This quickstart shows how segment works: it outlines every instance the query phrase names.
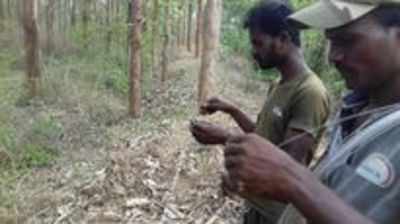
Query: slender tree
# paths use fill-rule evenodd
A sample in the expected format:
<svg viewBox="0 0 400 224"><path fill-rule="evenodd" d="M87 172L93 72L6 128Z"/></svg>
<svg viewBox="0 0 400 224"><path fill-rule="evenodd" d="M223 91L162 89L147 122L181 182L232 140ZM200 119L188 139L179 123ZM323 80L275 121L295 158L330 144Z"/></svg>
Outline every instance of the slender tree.
<svg viewBox="0 0 400 224"><path fill-rule="evenodd" d="M140 117L141 113L141 47L142 19L142 0L132 0L131 8L132 20L132 31L131 40L130 61L129 82L130 86L129 107L129 112L130 116L136 118Z"/></svg>
<svg viewBox="0 0 400 224"><path fill-rule="evenodd" d="M193 4L190 0L188 3L188 7L187 24L187 50L190 52L192 49L192 40L191 42L192 34L192 22L193 8Z"/></svg>
<svg viewBox="0 0 400 224"><path fill-rule="evenodd" d="M195 56L198 57L200 56L201 41L201 37L203 16L203 0L198 0L197 8L198 6L197 13L197 20L196 31L195 48Z"/></svg>
<svg viewBox="0 0 400 224"><path fill-rule="evenodd" d="M71 27L74 27L76 25L77 9L77 4L76 0L72 0L71 5L71 17L70 15L71 21Z"/></svg>
<svg viewBox="0 0 400 224"><path fill-rule="evenodd" d="M182 5L181 3L178 7L178 14L176 23L177 25L177 34L176 32L177 38L177 45L180 46L182 41L182 34L181 36L182 30L181 24L182 16L179 14L182 12L183 4L182 6L183 2L184 1L181 1Z"/></svg>
<svg viewBox="0 0 400 224"><path fill-rule="evenodd" d="M30 97L34 97L38 95L39 81L41 73L40 72L40 64L39 41L39 35L37 23L37 9L36 0L23 0L23 20L24 39L26 63L26 73L27 81L28 93Z"/></svg>
<svg viewBox="0 0 400 224"><path fill-rule="evenodd" d="M164 23L163 25L164 29L164 38L163 42L162 59L161 82L165 82L167 78L168 65L169 61L168 54L168 49L170 38L169 23L170 11L169 13L170 9L169 3L170 5L170 0L166 0L165 3Z"/></svg>
<svg viewBox="0 0 400 224"><path fill-rule="evenodd" d="M83 4L81 5L82 15L83 32L84 46L85 49L88 49L89 39L88 41L89 36L88 32L89 20L89 14L90 0L82 0Z"/></svg>
<svg viewBox="0 0 400 224"><path fill-rule="evenodd" d="M109 53L111 47L112 41L112 31L111 27L112 19L112 0L107 0L106 5L106 22L107 26L106 41L106 49Z"/></svg>
<svg viewBox="0 0 400 224"><path fill-rule="evenodd" d="M208 0L206 6L205 10L205 14L203 38L203 49L201 63L201 67L199 76L198 89L198 100L199 104L204 103L207 98L209 94L210 84L210 78L214 73L215 66L215 62L218 51L217 51L219 43L220 28L222 8L222 0Z"/></svg>
<svg viewBox="0 0 400 224"><path fill-rule="evenodd" d="M53 51L55 45L54 42L54 38L55 34L54 30L55 10L56 1L54 0L48 0L48 2L46 8L46 49L46 53L49 54Z"/></svg>
<svg viewBox="0 0 400 224"><path fill-rule="evenodd" d="M186 8L187 2L189 0L183 0L183 8L182 6L183 13L182 22L181 20L182 26L182 34L181 32L182 38L181 37L182 42L181 44L184 48L186 45L186 38L187 28L186 24L187 14L187 6Z"/></svg>
<svg viewBox="0 0 400 224"><path fill-rule="evenodd" d="M0 0L0 25L1 27L3 20L4 22L5 16L5 9L4 5L3 0Z"/></svg>
<svg viewBox="0 0 400 224"><path fill-rule="evenodd" d="M159 18L159 9L160 5L159 4L159 0L153 0L153 9L152 28L152 53L151 57L153 69L153 73L156 70L158 62L157 61L157 42L159 38L159 26L158 22Z"/></svg>

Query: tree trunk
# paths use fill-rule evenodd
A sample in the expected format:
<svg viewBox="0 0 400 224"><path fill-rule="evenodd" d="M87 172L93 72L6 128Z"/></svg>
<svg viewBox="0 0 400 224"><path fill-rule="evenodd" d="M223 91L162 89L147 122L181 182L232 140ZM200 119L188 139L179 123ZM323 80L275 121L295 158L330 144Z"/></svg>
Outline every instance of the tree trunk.
<svg viewBox="0 0 400 224"><path fill-rule="evenodd" d="M8 18L12 18L13 14L12 15L12 10L11 6L12 8L11 0L7 0L7 4Z"/></svg>
<svg viewBox="0 0 400 224"><path fill-rule="evenodd" d="M76 0L72 0L71 11L71 27L75 27L76 23L76 4L77 4Z"/></svg>
<svg viewBox="0 0 400 224"><path fill-rule="evenodd" d="M166 0L165 5L165 9L164 28L164 39L163 44L162 61L161 80L162 83L166 81L167 77L168 65L169 61L168 54L168 50L170 34L169 29L169 16L170 18L169 11L169 6L170 0Z"/></svg>
<svg viewBox="0 0 400 224"><path fill-rule="evenodd" d="M26 71L27 81L28 93L30 97L34 97L38 95L39 82L40 76L40 64L39 41L39 33L36 18L37 20L37 8L35 0L23 0L23 20L24 38L24 42L26 54Z"/></svg>
<svg viewBox="0 0 400 224"><path fill-rule="evenodd" d="M205 10L205 14L203 38L203 50L202 54L201 67L199 76L198 89L198 101L199 105L205 102L209 94L210 85L210 78L214 74L215 70L216 57L218 53L218 49L220 30L221 17L222 9L222 0L208 0L206 6Z"/></svg>
<svg viewBox="0 0 400 224"><path fill-rule="evenodd" d="M151 1L147 0L143 2L142 11L142 16L143 20L142 25L142 33L146 32L148 28L147 13L148 15L148 4Z"/></svg>
<svg viewBox="0 0 400 224"><path fill-rule="evenodd" d="M48 3L46 9L46 26L47 30L46 47L46 54L50 55L49 54L53 51L55 45L54 42L54 37L55 33L54 31L55 9L55 5L56 1L54 0L48 0Z"/></svg>
<svg viewBox="0 0 400 224"><path fill-rule="evenodd" d="M130 87L129 112L130 116L136 118L140 117L141 113L141 43L142 21L142 0L132 0L132 37L131 42L130 65L130 75L129 81Z"/></svg>
<svg viewBox="0 0 400 224"><path fill-rule="evenodd" d="M131 46L132 32L133 34L132 27L133 27L132 24L133 19L132 10L132 4L131 0L128 0L131 2L128 2L128 6L127 19L126 23L127 23L128 30L127 43L128 55L130 55L131 50ZM130 56L129 57L130 59Z"/></svg>
<svg viewBox="0 0 400 224"><path fill-rule="evenodd" d="M200 56L201 44L201 37L203 21L203 0L198 0L198 4L197 19L196 33L195 48L195 56L198 57Z"/></svg>
<svg viewBox="0 0 400 224"><path fill-rule="evenodd" d="M160 5L159 4L159 0L153 0L153 10L152 29L152 44L151 61L153 73L156 71L158 63L158 54L157 50L159 37L159 26L158 22L159 14L159 9Z"/></svg>
<svg viewBox="0 0 400 224"><path fill-rule="evenodd" d="M88 37L89 39L88 32L89 14L89 10L90 4L89 0L83 0L82 11L82 18L83 30L83 34L84 48L87 49L88 49L89 42Z"/></svg>
<svg viewBox="0 0 400 224"><path fill-rule="evenodd" d="M176 22L177 26L177 34L176 32L177 40L177 46L180 46L181 42L181 33L182 31L180 23L181 25L181 18L180 14L178 14ZM182 7L181 5L178 9L179 12L181 12Z"/></svg>
<svg viewBox="0 0 400 224"><path fill-rule="evenodd" d="M107 32L106 35L106 48L107 52L110 52L112 41L112 30L111 26L112 8L112 0L107 0L106 15Z"/></svg>
<svg viewBox="0 0 400 224"><path fill-rule="evenodd" d="M187 14L186 1L183 1L183 15L181 23L182 21L182 46L185 47L186 45L186 35L187 31L186 22Z"/></svg>
<svg viewBox="0 0 400 224"><path fill-rule="evenodd" d="M192 47L192 43L191 39L192 35L192 18L193 10L193 6L192 2L189 2L188 5L188 13L187 30L187 49L190 53Z"/></svg>
<svg viewBox="0 0 400 224"><path fill-rule="evenodd" d="M0 0L0 26L1 26L5 18L5 8L3 2L3 0Z"/></svg>
<svg viewBox="0 0 400 224"><path fill-rule="evenodd" d="M185 13L185 9L186 11L185 4L186 0L182 0L181 2L180 9L180 14L179 18L180 18L177 25L179 26L179 29L180 31L178 35L179 39L179 43L178 44L179 46L183 46L185 41L185 18L186 20Z"/></svg>
<svg viewBox="0 0 400 224"><path fill-rule="evenodd" d="M62 30L65 34L68 28L69 19L69 15L68 11L70 3L69 0L64 0L62 5L60 11L62 11L63 18L62 29Z"/></svg>

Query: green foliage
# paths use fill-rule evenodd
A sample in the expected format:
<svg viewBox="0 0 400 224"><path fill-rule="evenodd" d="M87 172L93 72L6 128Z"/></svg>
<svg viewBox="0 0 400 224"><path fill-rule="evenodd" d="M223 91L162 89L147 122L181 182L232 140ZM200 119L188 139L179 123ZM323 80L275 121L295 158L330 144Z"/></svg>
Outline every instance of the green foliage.
<svg viewBox="0 0 400 224"><path fill-rule="evenodd" d="M34 122L33 121L31 132L30 140L35 141L37 141L41 143L44 142L48 142L52 140L57 139L62 135L63 129L60 123L57 122L54 118L50 117L47 118L39 119Z"/></svg>
<svg viewBox="0 0 400 224"><path fill-rule="evenodd" d="M248 36L247 30L243 30L243 20L247 12L256 2L254 1L224 1L224 12L222 22L221 35L222 33L221 41L223 49L225 54L232 54L249 55L250 49L250 42Z"/></svg>
<svg viewBox="0 0 400 224"><path fill-rule="evenodd" d="M20 168L27 167L27 168L32 167L41 167L49 165L54 158L55 158L55 154L51 152L52 150L42 146L32 144L28 144L24 146L22 155L19 162Z"/></svg>
<svg viewBox="0 0 400 224"><path fill-rule="evenodd" d="M42 119L38 119L33 122L30 129L26 130L18 130L15 128L8 126L0 126L0 150L3 156L0 162L3 167L12 165L17 168L42 167L50 164L52 160L54 160L57 154L57 142L63 132L62 126L52 118L46 118ZM21 133L17 134L19 132L23 132L21 137ZM5 154L8 157L4 157Z"/></svg>
<svg viewBox="0 0 400 224"><path fill-rule="evenodd" d="M259 1L249 1L239 0L237 1L224 1L224 14L222 28L222 36L221 40L223 51L226 56L234 54L238 54L246 57L250 57L251 47L247 31L242 28L243 20L248 10ZM319 31L309 30L311 31L304 31L302 35L302 43L305 54L306 60L310 67L314 71L320 76L331 91L338 97L345 87L340 77L333 68L328 66L326 62L325 49L326 42L321 32ZM277 76L275 71L262 71L254 70L253 77L266 81L276 80ZM304 7L315 1L312 0L295 0L290 2L294 8L299 9Z"/></svg>

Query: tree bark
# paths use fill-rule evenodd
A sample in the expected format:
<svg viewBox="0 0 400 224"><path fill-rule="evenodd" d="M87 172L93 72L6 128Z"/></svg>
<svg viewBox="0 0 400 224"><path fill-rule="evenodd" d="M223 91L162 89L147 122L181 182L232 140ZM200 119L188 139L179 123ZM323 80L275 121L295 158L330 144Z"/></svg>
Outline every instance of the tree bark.
<svg viewBox="0 0 400 224"><path fill-rule="evenodd" d="M218 53L219 38L220 32L220 28L222 8L222 0L208 0L206 6L205 10L205 14L203 38L203 50L202 54L201 67L199 76L198 89L198 101L199 105L205 102L208 97L211 83L210 84L210 79L215 72L216 57Z"/></svg>
<svg viewBox="0 0 400 224"><path fill-rule="evenodd" d="M177 34L176 32L177 38L177 46L180 46L181 44L181 35L182 29L180 23L181 25L181 22L182 18L180 14L178 14L176 23L177 25ZM178 9L179 13L180 13L183 7L182 6L182 5L178 7Z"/></svg>
<svg viewBox="0 0 400 224"><path fill-rule="evenodd" d="M131 41L130 64L130 77L129 81L130 87L129 111L130 117L137 118L141 116L141 44L142 22L142 0L132 0L132 37Z"/></svg>
<svg viewBox="0 0 400 224"><path fill-rule="evenodd" d="M128 4L127 21L126 21L128 29L127 42L128 55L130 55L131 50L131 46L132 32L133 34L132 27L133 27L132 24L133 19L132 8L132 2L133 1L129 0ZM130 56L129 57L130 59Z"/></svg>
<svg viewBox="0 0 400 224"><path fill-rule="evenodd" d="M39 41L39 33L37 23L37 8L35 0L23 0L23 20L24 40L26 63L26 72L28 93L30 97L34 97L38 95L39 83L40 75L40 64Z"/></svg>
<svg viewBox="0 0 400 224"><path fill-rule="evenodd" d="M164 38L163 43L162 60L161 79L161 81L162 83L166 81L167 77L168 65L169 61L168 54L169 41L170 37L169 24L169 20L170 14L169 16L170 11L169 6L170 0L166 0L165 9L164 28Z"/></svg>
<svg viewBox="0 0 400 224"><path fill-rule="evenodd" d="M106 38L106 48L107 52L109 52L111 48L112 40L112 31L111 26L112 8L112 0L107 0L106 14L107 31Z"/></svg>
<svg viewBox="0 0 400 224"><path fill-rule="evenodd" d="M55 0L48 0L48 3L46 7L46 25L47 33L46 31L47 36L46 41L46 54L50 55L49 54L53 51L55 45L54 42L54 38L55 32L54 32L55 8Z"/></svg>
<svg viewBox="0 0 400 224"><path fill-rule="evenodd" d="M89 0L83 0L82 11L82 16L83 32L84 48L87 49L88 49L89 42L88 37L89 39L88 32L89 14L89 10L90 4Z"/></svg>
<svg viewBox="0 0 400 224"><path fill-rule="evenodd" d="M76 4L77 4L76 0L72 0L71 11L71 17L70 15L71 21L71 27L74 27L76 24Z"/></svg>
<svg viewBox="0 0 400 224"><path fill-rule="evenodd" d="M197 19L196 33L195 48L195 56L198 57L200 56L201 46L201 37L203 21L203 0L198 0L198 4Z"/></svg>
<svg viewBox="0 0 400 224"><path fill-rule="evenodd" d="M192 20L193 10L193 6L192 2L189 2L188 5L188 12L187 29L187 49L190 53L192 49L192 40L191 42L192 34Z"/></svg>
<svg viewBox="0 0 400 224"><path fill-rule="evenodd" d="M181 23L182 21L182 39L181 37L182 41L182 46L185 47L186 45L186 40L187 26L186 28L187 10L186 5L187 1L185 0L183 2L183 15Z"/></svg>
<svg viewBox="0 0 400 224"><path fill-rule="evenodd" d="M13 14L12 15L12 10L11 6L12 8L11 0L7 0L7 4L8 18L12 18Z"/></svg>
<svg viewBox="0 0 400 224"><path fill-rule="evenodd" d="M0 0L0 26L1 26L5 18L5 9L4 5L3 0Z"/></svg>
<svg viewBox="0 0 400 224"><path fill-rule="evenodd" d="M150 1L148 0L141 3L143 4L142 9L142 16L143 20L142 25L142 33L146 32L148 28L147 13L148 15L148 6Z"/></svg>
<svg viewBox="0 0 400 224"><path fill-rule="evenodd" d="M153 10L152 29L152 45L151 60L152 60L151 64L153 73L155 73L155 72L157 68L158 62L157 58L158 54L157 49L158 45L157 42L159 39L159 26L158 22L159 16L159 9L160 5L159 4L159 0L153 0Z"/></svg>

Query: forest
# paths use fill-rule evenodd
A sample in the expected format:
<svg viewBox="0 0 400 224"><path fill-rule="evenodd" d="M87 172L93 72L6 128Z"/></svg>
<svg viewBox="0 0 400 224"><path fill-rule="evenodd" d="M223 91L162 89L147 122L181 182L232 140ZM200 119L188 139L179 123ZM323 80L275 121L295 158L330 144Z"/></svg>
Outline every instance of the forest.
<svg viewBox="0 0 400 224"><path fill-rule="evenodd" d="M209 117L199 116L199 106L212 96L219 96L242 107L255 118L262 106L269 86L279 78L275 70L263 71L253 65L248 31L243 28L243 20L247 11L259 1L257 0L0 0L0 223L193 223L197 224L238 223L243 201L238 198L223 197L219 186L221 170L223 170L223 152L216 147L200 145L192 137L188 128L191 119L207 120L235 128L231 120L219 114ZM303 31L302 36L303 48L307 62L326 84L335 99L339 98L345 90L338 74L326 61L325 41L321 33L316 31ZM291 0L292 7L299 9L310 4L314 0Z"/></svg>

